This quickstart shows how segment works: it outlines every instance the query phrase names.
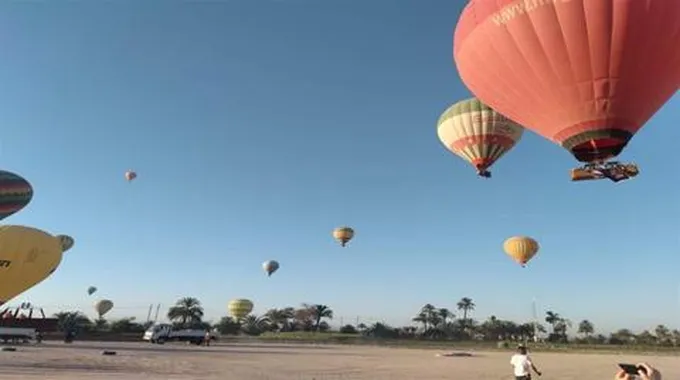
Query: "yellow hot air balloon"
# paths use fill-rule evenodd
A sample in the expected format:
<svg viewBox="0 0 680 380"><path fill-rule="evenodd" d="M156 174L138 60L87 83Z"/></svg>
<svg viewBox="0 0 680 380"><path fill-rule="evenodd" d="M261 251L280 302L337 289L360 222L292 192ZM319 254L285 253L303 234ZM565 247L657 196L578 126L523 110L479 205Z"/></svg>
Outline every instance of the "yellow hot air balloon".
<svg viewBox="0 0 680 380"><path fill-rule="evenodd" d="M504 242L503 247L504 251L515 261L523 267L536 255L539 249L539 245L537 241L532 238L524 236L516 236L508 239Z"/></svg>
<svg viewBox="0 0 680 380"><path fill-rule="evenodd" d="M514 147L520 140L524 131L523 127L492 109L477 99L473 98L458 102L447 109L441 116L437 124L437 133L440 140L448 150L467 161L476 168L478 175L488 178L492 175L488 170L495 162Z"/></svg>
<svg viewBox="0 0 680 380"><path fill-rule="evenodd" d="M62 248L63 253L71 249L74 245L74 240L71 236L65 235L58 235L56 236L59 240Z"/></svg>
<svg viewBox="0 0 680 380"><path fill-rule="evenodd" d="M345 227L339 227L335 229L334 229L332 234L334 239L341 243L341 247L345 247L348 242L354 237L354 231L352 228L344 226Z"/></svg>
<svg viewBox="0 0 680 380"><path fill-rule="evenodd" d="M228 311L233 317L237 319L241 319L249 314L253 309L253 304L250 300L244 299L236 299L228 302Z"/></svg>
<svg viewBox="0 0 680 380"><path fill-rule="evenodd" d="M61 261L63 251L59 240L52 235L41 230L29 227L16 225L5 225L0 227L0 305L6 302L39 283L49 276L57 268Z"/></svg>
<svg viewBox="0 0 680 380"><path fill-rule="evenodd" d="M104 299L97 301L94 306L95 310L100 318L101 318L112 309L114 305L112 301L107 299Z"/></svg>

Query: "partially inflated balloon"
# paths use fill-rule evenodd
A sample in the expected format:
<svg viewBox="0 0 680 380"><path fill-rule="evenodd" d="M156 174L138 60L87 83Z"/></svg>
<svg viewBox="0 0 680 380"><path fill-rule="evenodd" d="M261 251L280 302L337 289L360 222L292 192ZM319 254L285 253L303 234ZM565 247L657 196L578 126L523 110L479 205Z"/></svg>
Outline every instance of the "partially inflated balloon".
<svg viewBox="0 0 680 380"><path fill-rule="evenodd" d="M274 260L268 260L262 264L263 269L267 274L269 276L278 270L280 266L278 262Z"/></svg>
<svg viewBox="0 0 680 380"><path fill-rule="evenodd" d="M91 287L88 287L87 291L88 295L90 295L94 294L97 290L97 288L93 286L89 286Z"/></svg>
<svg viewBox="0 0 680 380"><path fill-rule="evenodd" d="M33 188L27 180L16 174L6 171L0 170L0 220L1 220L19 211L29 204L33 195Z"/></svg>
<svg viewBox="0 0 680 380"><path fill-rule="evenodd" d="M539 249L539 245L537 241L529 237L523 236L515 236L506 240L503 245L504 251L515 261L523 267L536 255Z"/></svg>
<svg viewBox="0 0 680 380"><path fill-rule="evenodd" d="M456 28L454 40L454 57L461 79L475 95L494 109L539 134L563 146L581 162L598 162L619 155L632 137L677 90L680 82L680 0L574 0L566 1L522 0L471 0L463 11Z"/></svg>
<svg viewBox="0 0 680 380"><path fill-rule="evenodd" d="M228 310L231 315L237 319L241 319L249 314L253 309L253 304L250 300L244 299L236 299L228 302Z"/></svg>
<svg viewBox="0 0 680 380"><path fill-rule="evenodd" d="M107 299L104 299L97 301L94 306L95 310L100 318L107 313L112 309L114 305L112 301Z"/></svg>
<svg viewBox="0 0 680 380"><path fill-rule="evenodd" d="M340 227L333 230L333 238L338 241L341 245L343 247L345 247L348 242L354 237L354 231L352 228L348 227Z"/></svg>
<svg viewBox="0 0 680 380"><path fill-rule="evenodd" d="M4 303L39 283L50 275L58 266L61 261L63 252L59 240L50 234L34 228L15 225L0 226L0 304Z"/></svg>
<svg viewBox="0 0 680 380"><path fill-rule="evenodd" d="M65 252L71 249L74 245L74 240L71 236L65 235L56 235L57 239L59 239L63 252Z"/></svg>
<svg viewBox="0 0 680 380"><path fill-rule="evenodd" d="M522 136L524 129L518 124L498 113L475 98L471 98L457 103L448 108L441 116L437 124L437 135L445 147L474 166L480 175L489 176L487 169L493 165L496 161L515 146Z"/></svg>
<svg viewBox="0 0 680 380"><path fill-rule="evenodd" d="M125 172L125 179L129 182L137 178L137 174L135 171L129 170Z"/></svg>

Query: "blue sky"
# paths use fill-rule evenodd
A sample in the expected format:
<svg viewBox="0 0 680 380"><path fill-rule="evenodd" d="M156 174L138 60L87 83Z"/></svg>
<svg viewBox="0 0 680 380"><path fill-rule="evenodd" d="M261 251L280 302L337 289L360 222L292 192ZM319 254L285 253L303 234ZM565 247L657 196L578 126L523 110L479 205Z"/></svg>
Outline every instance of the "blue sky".
<svg viewBox="0 0 680 380"><path fill-rule="evenodd" d="M145 319L149 303L167 306L183 295L201 299L211 320L225 314L227 301L238 296L253 299L257 310L305 302L330 304L337 319L406 323L425 302L451 308L465 295L478 304L474 316L531 319L531 300L536 297L539 310L552 309L575 321L588 317L604 330L626 325L641 329L661 322L679 328L680 202L677 150L680 98L674 97L633 140L621 158L637 162L643 170L637 179L623 183L569 183L568 170L576 165L567 151L531 133L494 167L494 179L482 181L464 162L446 151L437 139L434 122L449 104L470 96L457 75L451 56L452 32L463 1L302 1L146 2L122 1L103 3L8 3L0 5L0 84L0 156L2 168L22 174L36 187L35 199L24 211L4 221L73 235L77 242L52 277L16 299L44 306L50 311L79 308L91 314L93 298L85 295L90 284L117 304L111 317L133 315ZM502 252L502 240L516 234L528 234L539 240L543 249L527 269L516 267ZM331 239L330 230L346 223L358 231L349 247L343 250ZM281 270L268 279L259 266L267 258L281 261ZM126 184L122 175L130 167L139 173L138 181Z"/></svg>

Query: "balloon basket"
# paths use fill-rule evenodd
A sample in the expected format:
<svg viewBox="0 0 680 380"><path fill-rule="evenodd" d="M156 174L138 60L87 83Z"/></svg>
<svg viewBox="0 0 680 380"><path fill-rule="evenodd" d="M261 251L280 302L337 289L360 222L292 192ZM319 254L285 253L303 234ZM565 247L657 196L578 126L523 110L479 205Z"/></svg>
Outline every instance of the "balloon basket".
<svg viewBox="0 0 680 380"><path fill-rule="evenodd" d="M639 173L639 169L637 165L632 163L607 162L609 163L595 164L589 164L579 168L572 169L570 174L573 182L594 180L607 179L617 182L630 179L636 177Z"/></svg>

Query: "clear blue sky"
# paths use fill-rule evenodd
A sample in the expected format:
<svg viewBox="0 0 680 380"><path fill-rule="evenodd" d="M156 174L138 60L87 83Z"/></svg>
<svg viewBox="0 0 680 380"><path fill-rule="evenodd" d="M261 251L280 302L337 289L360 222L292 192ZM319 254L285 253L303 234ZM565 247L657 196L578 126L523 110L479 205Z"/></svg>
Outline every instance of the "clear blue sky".
<svg viewBox="0 0 680 380"><path fill-rule="evenodd" d="M575 321L588 317L603 329L679 324L680 202L678 160L680 97L673 98L634 139L621 158L637 162L643 170L637 179L623 183L570 183L567 171L576 164L565 150L531 133L495 167L493 180L480 180L466 163L446 151L436 137L435 121L448 104L470 96L458 77L451 58L452 32L463 2L446 0L414 1L191 1L122 1L92 4L81 2L7 3L0 5L0 129L1 168L22 173L36 188L34 200L24 211L4 221L74 235L76 243L53 276L14 301L28 300L53 312L61 308L80 308L92 315L91 299L84 290L92 283L117 304L112 317L132 315L145 319L149 303L168 305L183 295L201 299L211 320L225 314L227 301L238 296L253 299L257 310L305 302L330 304L338 319L406 323L425 302L451 308L464 295L478 303L474 316L531 319L531 301L535 296L540 310L551 309ZM501 251L504 238L523 233L539 239L543 249L527 270L514 265ZM348 248L339 248L329 235L333 227L351 224L358 233ZM259 266L266 259L280 260L282 268L268 279ZM126 184L122 175L130 167L139 173L138 181Z"/></svg>

